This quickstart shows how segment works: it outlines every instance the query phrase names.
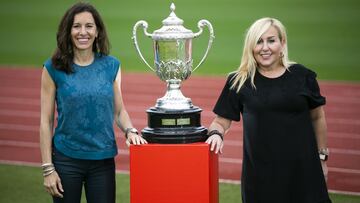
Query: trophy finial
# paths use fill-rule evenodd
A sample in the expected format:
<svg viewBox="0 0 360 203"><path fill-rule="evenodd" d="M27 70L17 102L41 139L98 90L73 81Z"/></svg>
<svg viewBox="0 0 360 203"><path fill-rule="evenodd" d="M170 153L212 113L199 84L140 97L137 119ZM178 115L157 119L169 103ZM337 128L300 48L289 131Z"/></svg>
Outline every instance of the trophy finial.
<svg viewBox="0 0 360 203"><path fill-rule="evenodd" d="M175 13L175 4L173 3L171 3L170 10L171 8L171 12L170 14L167 18L162 21L164 25L170 25L168 26L177 25L182 25L183 21L183 20L177 17Z"/></svg>
<svg viewBox="0 0 360 203"><path fill-rule="evenodd" d="M176 7L175 6L174 2L173 4L172 2L170 8L172 12L174 12Z"/></svg>

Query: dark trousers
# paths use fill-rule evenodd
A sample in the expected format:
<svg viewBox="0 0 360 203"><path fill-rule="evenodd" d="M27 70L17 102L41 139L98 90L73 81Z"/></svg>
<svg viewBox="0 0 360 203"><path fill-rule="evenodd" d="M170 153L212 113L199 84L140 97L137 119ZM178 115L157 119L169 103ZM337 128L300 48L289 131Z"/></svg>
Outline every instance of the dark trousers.
<svg viewBox="0 0 360 203"><path fill-rule="evenodd" d="M53 156L53 162L62 184L64 191L62 198L53 197L53 203L80 203L83 185L84 185L87 203L115 203L115 165L114 158L99 160L84 160L71 158L54 149Z"/></svg>

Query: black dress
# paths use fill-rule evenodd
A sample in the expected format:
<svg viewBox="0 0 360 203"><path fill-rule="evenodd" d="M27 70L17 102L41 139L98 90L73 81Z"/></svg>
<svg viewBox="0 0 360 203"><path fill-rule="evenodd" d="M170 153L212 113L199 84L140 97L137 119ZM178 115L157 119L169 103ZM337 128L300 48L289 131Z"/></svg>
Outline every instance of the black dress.
<svg viewBox="0 0 360 203"><path fill-rule="evenodd" d="M243 203L329 203L330 201L318 154L316 139L310 116L310 110L325 104L325 98L321 96L315 73L299 64L293 64L284 74L277 78L268 78L256 72L254 80L256 90L251 86L250 79L246 81L240 92L236 94L236 89L230 89L231 84L234 74L230 74L219 98L213 110L216 115L239 122L241 113L243 120L243 158L241 186Z"/></svg>

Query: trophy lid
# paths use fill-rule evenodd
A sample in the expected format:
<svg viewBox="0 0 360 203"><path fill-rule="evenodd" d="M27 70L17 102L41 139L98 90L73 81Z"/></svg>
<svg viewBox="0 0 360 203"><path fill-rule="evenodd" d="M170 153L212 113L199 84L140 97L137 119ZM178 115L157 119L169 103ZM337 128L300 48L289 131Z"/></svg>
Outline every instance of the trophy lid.
<svg viewBox="0 0 360 203"><path fill-rule="evenodd" d="M173 2L170 7L171 11L170 15L165 19L162 21L163 25L164 26L159 29L154 31L152 38L152 39L157 40L166 40L183 39L194 38L194 33L190 30L186 29L182 24L183 24L183 20L177 17L174 11L175 11L175 6Z"/></svg>

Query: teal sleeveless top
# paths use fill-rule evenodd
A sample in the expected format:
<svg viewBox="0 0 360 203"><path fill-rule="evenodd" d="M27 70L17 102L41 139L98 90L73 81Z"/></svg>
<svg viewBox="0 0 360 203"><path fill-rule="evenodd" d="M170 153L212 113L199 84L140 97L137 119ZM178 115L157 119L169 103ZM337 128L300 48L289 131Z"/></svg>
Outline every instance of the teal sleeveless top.
<svg viewBox="0 0 360 203"><path fill-rule="evenodd" d="M57 118L57 125L54 133L53 142L57 150L70 157L80 159L99 160L114 157L117 153L117 148L115 139L113 126L114 122L114 97L113 84L120 66L120 62L115 58L111 56L103 56L101 57L97 55L92 63L87 66L81 66L73 64L74 73L67 74L54 68L50 58L44 64L44 65L55 84L56 88L56 103L58 115Z"/></svg>

